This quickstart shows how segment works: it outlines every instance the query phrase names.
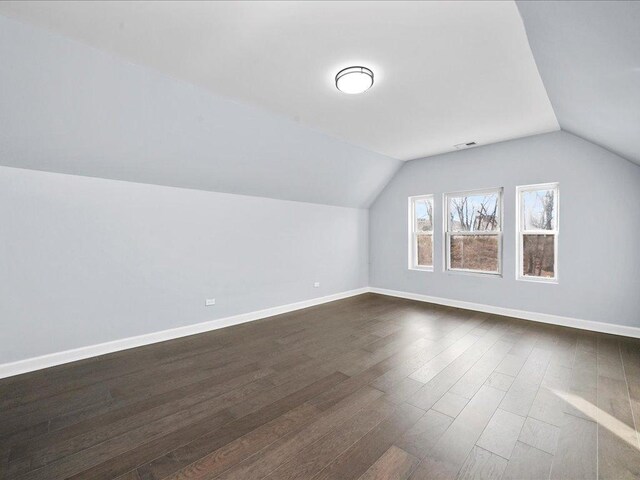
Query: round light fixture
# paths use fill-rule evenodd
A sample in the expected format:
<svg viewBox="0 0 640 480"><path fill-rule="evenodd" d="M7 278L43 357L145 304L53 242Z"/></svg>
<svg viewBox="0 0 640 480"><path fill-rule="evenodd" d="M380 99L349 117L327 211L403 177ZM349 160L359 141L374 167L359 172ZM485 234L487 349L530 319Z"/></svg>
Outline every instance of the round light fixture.
<svg viewBox="0 0 640 480"><path fill-rule="evenodd" d="M344 93L351 94L357 94L362 93L367 90L373 85L374 79L373 72L368 68L360 66L352 66L339 71L335 78L335 81L337 89Z"/></svg>

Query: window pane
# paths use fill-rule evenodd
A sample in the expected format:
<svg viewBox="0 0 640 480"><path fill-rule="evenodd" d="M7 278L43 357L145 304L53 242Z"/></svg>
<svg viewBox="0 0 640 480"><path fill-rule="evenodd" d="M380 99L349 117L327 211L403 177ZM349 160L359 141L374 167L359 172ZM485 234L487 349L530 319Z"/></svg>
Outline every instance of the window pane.
<svg viewBox="0 0 640 480"><path fill-rule="evenodd" d="M523 235L523 267L522 271L524 276L540 277L551 278L555 278L554 266L555 246L554 235Z"/></svg>
<svg viewBox="0 0 640 480"><path fill-rule="evenodd" d="M431 267L433 264L433 260L432 256L433 252L432 245L432 235L417 235L417 266L426 266Z"/></svg>
<svg viewBox="0 0 640 480"><path fill-rule="evenodd" d="M523 212L523 226L524 230L555 230L556 224L555 189L549 189L547 190L527 191L521 192L521 197Z"/></svg>
<svg viewBox="0 0 640 480"><path fill-rule="evenodd" d="M498 246L499 239L498 235L452 235L450 242L450 268L495 272L499 272L498 258L499 250Z"/></svg>
<svg viewBox="0 0 640 480"><path fill-rule="evenodd" d="M449 197L449 230L453 232L458 231L496 231L500 230L500 211L499 192L489 193L490 194Z"/></svg>
<svg viewBox="0 0 640 480"><path fill-rule="evenodd" d="M432 199L415 200L416 229L416 232L431 232L433 228L433 204Z"/></svg>

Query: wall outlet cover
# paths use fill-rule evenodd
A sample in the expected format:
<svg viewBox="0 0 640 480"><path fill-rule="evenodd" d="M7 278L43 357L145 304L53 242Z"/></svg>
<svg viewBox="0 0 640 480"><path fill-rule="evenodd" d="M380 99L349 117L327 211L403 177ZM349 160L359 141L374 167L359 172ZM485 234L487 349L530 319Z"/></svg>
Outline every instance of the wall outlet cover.
<svg viewBox="0 0 640 480"><path fill-rule="evenodd" d="M210 306L215 305L215 298L210 298L212 299L206 299L205 302L205 306Z"/></svg>

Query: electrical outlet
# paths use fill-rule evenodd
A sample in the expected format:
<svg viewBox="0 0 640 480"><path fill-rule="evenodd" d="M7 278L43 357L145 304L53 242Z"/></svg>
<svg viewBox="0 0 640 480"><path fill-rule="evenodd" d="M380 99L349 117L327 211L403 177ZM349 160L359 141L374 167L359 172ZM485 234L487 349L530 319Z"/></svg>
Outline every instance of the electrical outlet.
<svg viewBox="0 0 640 480"><path fill-rule="evenodd" d="M314 284L314 288L319 288L320 286L320 282L315 282Z"/></svg>
<svg viewBox="0 0 640 480"><path fill-rule="evenodd" d="M211 306L215 305L215 298L205 299L205 306Z"/></svg>

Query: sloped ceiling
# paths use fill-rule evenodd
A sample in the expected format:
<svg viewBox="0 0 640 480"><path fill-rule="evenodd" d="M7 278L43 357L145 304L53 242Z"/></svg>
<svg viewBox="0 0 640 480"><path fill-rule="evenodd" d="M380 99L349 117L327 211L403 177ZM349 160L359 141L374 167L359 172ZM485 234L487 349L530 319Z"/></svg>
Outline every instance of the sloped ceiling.
<svg viewBox="0 0 640 480"><path fill-rule="evenodd" d="M640 33L639 2L519 2L378 2L0 2L0 55L0 165L225 192L354 207L367 207L405 160L453 150L453 144L472 141L484 144L559 129L552 103L563 128L640 163ZM347 96L334 89L333 78L338 68L364 62L377 73L374 88L360 96Z"/></svg>
<svg viewBox="0 0 640 480"><path fill-rule="evenodd" d="M402 163L302 126L295 121L253 106L235 102L147 68L131 64L112 55L40 29L0 16L0 165L112 179L352 207L367 207Z"/></svg>
<svg viewBox="0 0 640 480"><path fill-rule="evenodd" d="M407 160L454 150L456 144L472 141L486 144L559 129L536 67L517 7L513 1L430 2L396 1L204 1L161 1L157 2L71 1L5 1L0 3L0 13L50 30L204 88L216 94L254 104L368 150L402 160ZM342 94L334 87L334 77L341 67L363 64L373 69L377 80L371 90L355 97Z"/></svg>
<svg viewBox="0 0 640 480"><path fill-rule="evenodd" d="M518 5L535 59L561 128L602 146L640 165L640 1L519 1Z"/></svg>

